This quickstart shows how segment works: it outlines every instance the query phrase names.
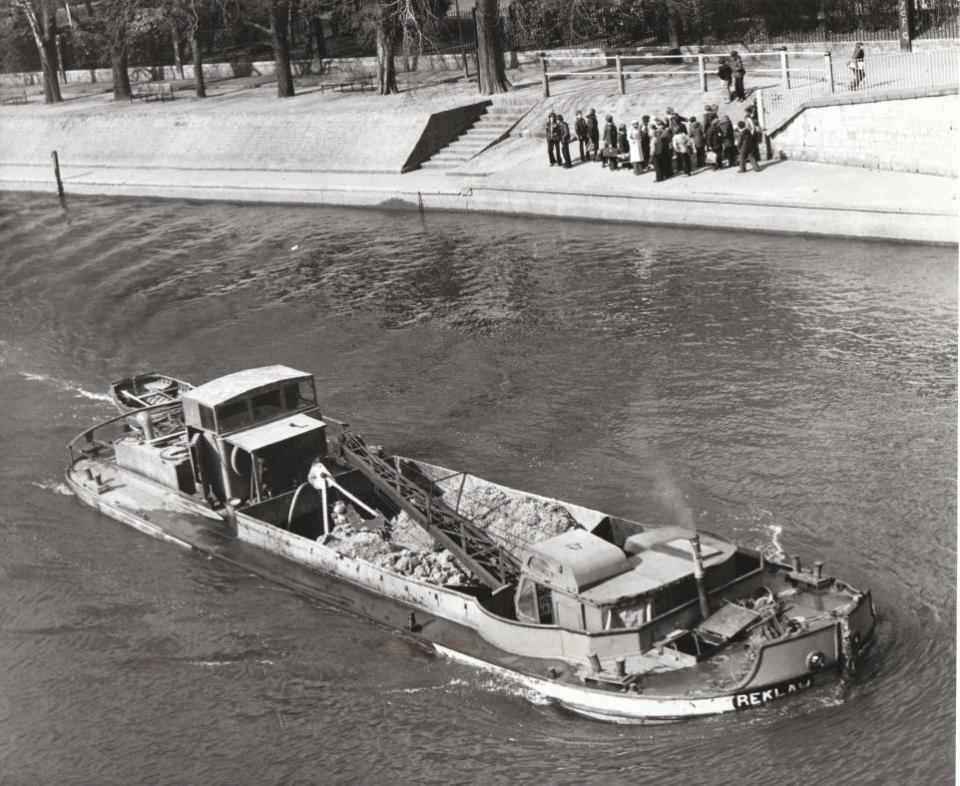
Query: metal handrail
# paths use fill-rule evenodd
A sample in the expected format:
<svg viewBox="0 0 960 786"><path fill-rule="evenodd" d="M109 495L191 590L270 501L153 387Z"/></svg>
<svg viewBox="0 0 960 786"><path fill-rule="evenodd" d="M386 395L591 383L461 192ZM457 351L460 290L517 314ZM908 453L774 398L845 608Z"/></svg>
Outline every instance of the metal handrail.
<svg viewBox="0 0 960 786"><path fill-rule="evenodd" d="M91 444L96 444L95 433L111 425L122 421L137 426L136 416L141 413L154 413L168 410L174 412L177 408L182 409L182 404L179 400L173 402L166 402L120 414L97 424L80 433L67 443L66 447L71 467L77 462L74 453L75 447L79 441L83 440ZM103 443L103 447L112 447L112 445ZM83 450L78 448L79 453Z"/></svg>

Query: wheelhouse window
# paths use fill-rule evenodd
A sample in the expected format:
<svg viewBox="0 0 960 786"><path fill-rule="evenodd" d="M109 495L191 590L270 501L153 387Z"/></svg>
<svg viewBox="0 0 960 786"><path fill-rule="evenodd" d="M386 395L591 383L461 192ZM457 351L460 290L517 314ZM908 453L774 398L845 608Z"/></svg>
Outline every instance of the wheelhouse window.
<svg viewBox="0 0 960 786"><path fill-rule="evenodd" d="M281 403L281 390L270 390L253 397L251 402L252 406L254 420L259 421L280 414L283 410Z"/></svg>
<svg viewBox="0 0 960 786"><path fill-rule="evenodd" d="M521 584L517 598L517 606L518 616L525 619L533 621L539 621L537 610L535 591L534 583L528 579L524 579Z"/></svg>
<svg viewBox="0 0 960 786"><path fill-rule="evenodd" d="M248 401L245 399L237 402L225 404L217 408L217 418L220 433L250 424L251 419L248 405Z"/></svg>
<svg viewBox="0 0 960 786"><path fill-rule="evenodd" d="M284 393L285 404L287 410L295 410L307 407L312 407L316 405L316 398L314 386L312 380L304 380L298 383L292 383L285 386Z"/></svg>
<svg viewBox="0 0 960 786"><path fill-rule="evenodd" d="M200 424L203 429L210 431L215 431L216 428L213 410L209 407L203 405L199 405Z"/></svg>

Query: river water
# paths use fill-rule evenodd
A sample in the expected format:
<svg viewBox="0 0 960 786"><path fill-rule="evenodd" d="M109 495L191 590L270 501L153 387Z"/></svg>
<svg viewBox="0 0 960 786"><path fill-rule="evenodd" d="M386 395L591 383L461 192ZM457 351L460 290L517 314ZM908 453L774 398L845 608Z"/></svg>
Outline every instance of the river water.
<svg viewBox="0 0 960 786"><path fill-rule="evenodd" d="M71 197L67 210L45 196L0 196L0 528L0 780L4 783L560 783L947 783L954 775L957 345L957 251L949 249L561 221ZM105 393L108 380L149 367L199 382L240 368L276 362L316 372L323 408L390 449L650 523L690 522L770 553L799 554L875 594L880 620L876 643L855 679L751 713L663 726L619 727L578 719L473 669L423 653L403 636L152 539L81 507L61 483L67 439L112 412Z"/></svg>

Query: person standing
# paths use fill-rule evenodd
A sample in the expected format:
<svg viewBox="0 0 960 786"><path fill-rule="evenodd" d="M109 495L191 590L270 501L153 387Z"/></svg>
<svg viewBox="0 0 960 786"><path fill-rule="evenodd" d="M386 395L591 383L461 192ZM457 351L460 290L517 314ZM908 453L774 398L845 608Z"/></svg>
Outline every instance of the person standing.
<svg viewBox="0 0 960 786"><path fill-rule="evenodd" d="M609 166L611 170L617 169L617 146L618 140L617 129L613 121L612 115L605 115L605 121L602 133L602 147L601 154L603 161L603 166Z"/></svg>
<svg viewBox="0 0 960 786"><path fill-rule="evenodd" d="M733 72L731 66L726 57L722 57L718 68L717 75L723 83L723 93L724 103L730 103L732 95L731 92L731 83L733 76Z"/></svg>
<svg viewBox="0 0 960 786"><path fill-rule="evenodd" d="M722 168L723 160L723 144L722 135L720 129L720 121L718 117L714 116L706 136L707 144L713 155L713 167L716 171Z"/></svg>
<svg viewBox="0 0 960 786"><path fill-rule="evenodd" d="M640 141L643 169L645 170L651 166L651 134L650 117L647 115L643 115L641 121L641 134Z"/></svg>
<svg viewBox="0 0 960 786"><path fill-rule="evenodd" d="M672 144L677 157L677 166L678 172L682 169L686 176L691 176L691 163L688 148L689 139L682 127L673 133Z"/></svg>
<svg viewBox="0 0 960 786"><path fill-rule="evenodd" d="M718 106L712 105L705 105L702 123L704 131L708 131L713 123L713 120L717 118L717 114Z"/></svg>
<svg viewBox="0 0 960 786"><path fill-rule="evenodd" d="M723 158L726 160L727 165L731 167L735 165L736 161L737 151L733 125L728 116L724 114L720 119L718 130L720 135Z"/></svg>
<svg viewBox="0 0 960 786"><path fill-rule="evenodd" d="M673 176L673 169L672 162L673 156L672 135L672 129L664 120L660 120L658 124L658 133L662 139L663 143L661 155L662 159L663 175L666 180Z"/></svg>
<svg viewBox="0 0 960 786"><path fill-rule="evenodd" d="M705 164L705 147L706 143L704 129L695 117L691 117L687 124L687 132L695 153L695 168L702 168Z"/></svg>
<svg viewBox="0 0 960 786"><path fill-rule="evenodd" d="M563 159L563 168L572 168L569 146L571 138L569 126L564 120L562 116L558 114L556 118L556 130L558 149L557 157L559 162L561 152Z"/></svg>
<svg viewBox="0 0 960 786"><path fill-rule="evenodd" d="M665 179L663 165L663 152L664 142L657 126L651 127L652 155L653 163L655 171L655 182L660 182Z"/></svg>
<svg viewBox="0 0 960 786"><path fill-rule="evenodd" d="M630 152L630 142L628 136L628 130L626 124L624 123L618 127L618 141L617 145L618 159L618 163L622 163L625 168L629 168Z"/></svg>
<svg viewBox="0 0 960 786"><path fill-rule="evenodd" d="M731 66L734 83L734 97L741 102L745 99L744 83L745 69L741 59L736 50L731 52Z"/></svg>
<svg viewBox="0 0 960 786"><path fill-rule="evenodd" d="M556 135L556 116L554 112L550 112L545 125L545 132L547 143L550 167L560 163L560 153Z"/></svg>
<svg viewBox="0 0 960 786"><path fill-rule="evenodd" d="M631 129L628 139L629 143L630 161L635 175L640 175L643 170L642 138L643 134L639 121L633 121Z"/></svg>
<svg viewBox="0 0 960 786"><path fill-rule="evenodd" d="M756 140L754 134L744 121L739 121L737 125L739 132L739 172L743 173L746 172L746 161L750 161L755 171L759 172L760 168L756 152Z"/></svg>
<svg viewBox="0 0 960 786"><path fill-rule="evenodd" d="M587 158L589 146L589 134L588 125L581 111L577 111L575 119L574 129L579 145L579 160L582 164Z"/></svg>
<svg viewBox="0 0 960 786"><path fill-rule="evenodd" d="M588 151L595 162L598 158L599 146L599 126L595 111L594 109L590 109L587 116L587 121L589 144Z"/></svg>
<svg viewBox="0 0 960 786"><path fill-rule="evenodd" d="M849 64L849 66L853 72L853 76L851 85L852 89L857 89L865 77L865 55L862 42L856 42L854 52Z"/></svg>

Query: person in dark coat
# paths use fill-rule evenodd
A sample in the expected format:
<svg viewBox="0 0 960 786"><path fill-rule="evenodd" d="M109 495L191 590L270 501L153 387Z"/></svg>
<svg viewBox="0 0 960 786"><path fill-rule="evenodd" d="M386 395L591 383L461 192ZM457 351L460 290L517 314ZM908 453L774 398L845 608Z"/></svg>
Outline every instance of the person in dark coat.
<svg viewBox="0 0 960 786"><path fill-rule="evenodd" d="M709 130L714 121L718 116L717 114L718 106L712 105L705 105L702 125L705 130Z"/></svg>
<svg viewBox="0 0 960 786"><path fill-rule="evenodd" d="M732 95L731 90L731 82L733 78L733 72L730 64L725 57L720 60L717 72L717 75L723 84L723 94L725 103L730 103Z"/></svg>
<svg viewBox="0 0 960 786"><path fill-rule="evenodd" d="M590 109L587 116L588 137L590 142L588 150L595 162L599 156L599 144L600 136L598 120L594 109Z"/></svg>
<svg viewBox="0 0 960 786"><path fill-rule="evenodd" d="M650 133L653 165L655 170L655 182L660 182L665 179L663 165L663 153L664 143L663 138L659 132L660 130L658 126L652 126Z"/></svg>
<svg viewBox="0 0 960 786"><path fill-rule="evenodd" d="M562 115L558 114L556 118L556 128L558 143L558 161L560 152L563 156L563 167L568 169L572 167L569 145L571 138L569 126L563 119Z"/></svg>
<svg viewBox="0 0 960 786"><path fill-rule="evenodd" d="M741 102L746 99L744 88L745 69L740 57L736 51L731 51L731 66L734 84L734 97Z"/></svg>
<svg viewBox="0 0 960 786"><path fill-rule="evenodd" d="M628 135L628 130L626 124L621 124L618 128L618 140L617 145L618 159L618 163L622 162L625 167L629 168L628 162L630 149Z"/></svg>
<svg viewBox="0 0 960 786"><path fill-rule="evenodd" d="M584 118L582 112L578 111L576 114L574 129L579 145L579 159L582 164L587 159L589 146L589 131L587 122Z"/></svg>
<svg viewBox="0 0 960 786"><path fill-rule="evenodd" d="M737 125L739 133L739 172L746 172L746 163L749 159L755 171L759 173L760 169L756 149L756 138L754 134L744 121L739 121Z"/></svg>
<svg viewBox="0 0 960 786"><path fill-rule="evenodd" d="M643 115L641 120L640 133L640 141L642 161L642 168L645 170L651 166L651 138L652 128L650 122L650 117L647 115Z"/></svg>
<svg viewBox="0 0 960 786"><path fill-rule="evenodd" d="M672 131L669 125L666 121L661 120L658 125L658 134L663 142L661 155L663 175L664 179L670 179L673 175L673 158Z"/></svg>
<svg viewBox="0 0 960 786"><path fill-rule="evenodd" d="M550 167L560 163L560 153L557 134L555 113L550 112L545 125L545 132L547 143Z"/></svg>
<svg viewBox="0 0 960 786"><path fill-rule="evenodd" d="M707 138L706 136L707 145L714 155L713 169L718 170L723 166L723 141L722 134L720 130L720 122L719 118L715 116L712 121L710 126L707 130Z"/></svg>
<svg viewBox="0 0 960 786"><path fill-rule="evenodd" d="M720 119L719 127L723 156L727 163L727 165L731 167L735 165L737 156L737 148L735 139L734 128L732 123L727 115L723 115Z"/></svg>
<svg viewBox="0 0 960 786"><path fill-rule="evenodd" d="M696 118L690 118L687 123L687 133L694 148L695 152L695 162L694 167L699 168L705 166L705 149L706 145L704 129Z"/></svg>
<svg viewBox="0 0 960 786"><path fill-rule="evenodd" d="M601 137L603 166L609 166L611 170L617 169L618 135L612 116L608 114L605 117L605 121Z"/></svg>
<svg viewBox="0 0 960 786"><path fill-rule="evenodd" d="M857 89L865 77L865 56L862 42L857 42L851 59L849 65L853 73L851 85L852 89Z"/></svg>

